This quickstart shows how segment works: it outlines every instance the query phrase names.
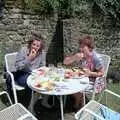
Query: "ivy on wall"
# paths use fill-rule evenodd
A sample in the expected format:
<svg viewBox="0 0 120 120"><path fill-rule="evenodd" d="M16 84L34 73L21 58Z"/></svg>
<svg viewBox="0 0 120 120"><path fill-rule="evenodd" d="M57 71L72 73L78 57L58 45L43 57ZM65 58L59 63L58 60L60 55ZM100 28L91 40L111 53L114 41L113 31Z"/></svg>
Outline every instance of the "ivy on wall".
<svg viewBox="0 0 120 120"><path fill-rule="evenodd" d="M15 6L17 7L21 7L25 9L23 10L29 10L33 12L39 12L40 15L51 15L58 14L59 17L64 18L69 18L77 16L81 14L81 11L83 11L83 9L86 10L88 8L87 3L89 0L17 0L17 1L15 0Z"/></svg>
<svg viewBox="0 0 120 120"><path fill-rule="evenodd" d="M120 0L93 0L94 4L94 6L96 6L102 11L104 15L108 15L112 16L115 20L120 20Z"/></svg>
<svg viewBox="0 0 120 120"><path fill-rule="evenodd" d="M35 11L33 12L39 12L40 15L51 15L58 14L59 17L64 19L79 16L84 14L88 14L86 13L89 12L89 8L96 8L96 11L100 12L101 11L103 15L109 15L113 17L113 19L118 20L116 21L120 20L120 0L17 0L17 1L15 0L15 5L18 7L20 7L20 2L25 10Z"/></svg>

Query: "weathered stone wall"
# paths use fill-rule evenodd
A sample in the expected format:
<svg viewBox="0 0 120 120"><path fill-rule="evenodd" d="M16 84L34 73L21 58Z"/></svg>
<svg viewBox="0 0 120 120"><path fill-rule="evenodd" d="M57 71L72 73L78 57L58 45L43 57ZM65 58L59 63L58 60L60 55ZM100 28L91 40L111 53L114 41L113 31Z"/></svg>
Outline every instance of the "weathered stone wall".
<svg viewBox="0 0 120 120"><path fill-rule="evenodd" d="M33 32L39 34L41 34L44 38L46 44L47 58L48 63L52 63L51 62L55 63L63 60L63 55L70 54L77 51L79 46L78 47L78 43L77 39L79 35L88 34L93 35L95 39L96 48L99 52L107 54L111 56L112 60L111 65L115 66L115 67L119 68L120 64L120 53L119 55L120 47L120 25L118 24L114 25L113 22L112 18L108 16L102 16L97 13L97 14L93 15L92 12L91 8L87 6L87 11L89 12L85 14L84 11L80 16L75 19L73 19L63 20L62 22L58 21L58 20L57 16L46 18L39 15L39 13L32 13L27 11L27 12L20 8L15 8L13 4L14 0L6 0L6 1L3 18L0 21L0 68L3 68L3 62L4 54L10 52L16 51L17 50L28 41Z"/></svg>

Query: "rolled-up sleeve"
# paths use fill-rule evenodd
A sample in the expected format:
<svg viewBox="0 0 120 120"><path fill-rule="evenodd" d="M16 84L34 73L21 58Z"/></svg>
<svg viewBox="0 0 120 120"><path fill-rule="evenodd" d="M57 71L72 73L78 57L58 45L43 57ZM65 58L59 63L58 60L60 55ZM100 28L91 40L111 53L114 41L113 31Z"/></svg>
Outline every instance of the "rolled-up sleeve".
<svg viewBox="0 0 120 120"><path fill-rule="evenodd" d="M101 58L102 57L95 57L94 60L95 68L98 70L103 67L103 62Z"/></svg>

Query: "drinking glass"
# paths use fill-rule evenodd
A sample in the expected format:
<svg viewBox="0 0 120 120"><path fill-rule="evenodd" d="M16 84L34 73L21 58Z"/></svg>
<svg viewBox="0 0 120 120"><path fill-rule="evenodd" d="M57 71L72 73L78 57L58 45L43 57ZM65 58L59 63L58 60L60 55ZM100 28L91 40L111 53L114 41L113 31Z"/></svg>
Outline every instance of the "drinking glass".
<svg viewBox="0 0 120 120"><path fill-rule="evenodd" d="M64 69L62 65L62 63L58 63L57 66L57 73L62 77L64 77Z"/></svg>

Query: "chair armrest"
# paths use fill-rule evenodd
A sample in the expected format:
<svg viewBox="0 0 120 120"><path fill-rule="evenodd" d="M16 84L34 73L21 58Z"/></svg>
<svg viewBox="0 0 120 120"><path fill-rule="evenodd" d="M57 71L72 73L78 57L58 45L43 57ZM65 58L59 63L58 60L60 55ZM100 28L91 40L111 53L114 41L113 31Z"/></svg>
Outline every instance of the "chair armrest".
<svg viewBox="0 0 120 120"><path fill-rule="evenodd" d="M13 74L9 71L7 71L7 72L10 76L13 81L14 79L14 78Z"/></svg>
<svg viewBox="0 0 120 120"><path fill-rule="evenodd" d="M17 97L16 89L15 86L14 75L9 71L6 72L10 75L11 78L13 91L14 95L15 103L17 103L18 102Z"/></svg>
<svg viewBox="0 0 120 120"><path fill-rule="evenodd" d="M120 98L120 95L116 94L116 93L111 91L107 89L105 89L104 92L106 92L119 98Z"/></svg>
<svg viewBox="0 0 120 120"><path fill-rule="evenodd" d="M14 76L13 73L12 73L9 71L6 72L10 75L12 83L12 86L14 88L13 86L15 86Z"/></svg>
<svg viewBox="0 0 120 120"><path fill-rule="evenodd" d="M114 95L116 97L120 98L120 95L116 94L116 93L111 91L107 89L105 89L101 94L98 101L100 102L101 101L103 96L105 92L111 94L109 95Z"/></svg>

